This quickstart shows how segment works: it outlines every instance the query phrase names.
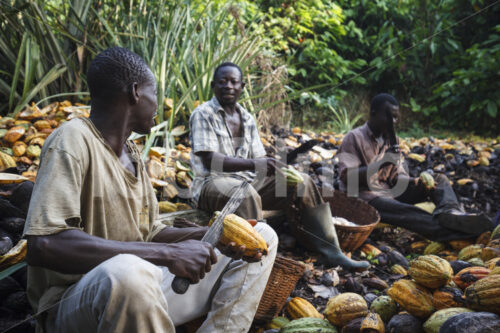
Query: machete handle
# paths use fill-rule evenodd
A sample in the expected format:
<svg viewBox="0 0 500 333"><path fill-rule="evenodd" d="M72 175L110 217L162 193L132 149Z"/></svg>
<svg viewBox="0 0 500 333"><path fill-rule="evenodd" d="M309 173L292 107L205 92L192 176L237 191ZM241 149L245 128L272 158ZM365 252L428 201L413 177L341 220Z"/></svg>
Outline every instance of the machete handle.
<svg viewBox="0 0 500 333"><path fill-rule="evenodd" d="M190 280L186 278L176 276L173 280L171 285L174 292L178 294L184 294L188 289L190 284Z"/></svg>

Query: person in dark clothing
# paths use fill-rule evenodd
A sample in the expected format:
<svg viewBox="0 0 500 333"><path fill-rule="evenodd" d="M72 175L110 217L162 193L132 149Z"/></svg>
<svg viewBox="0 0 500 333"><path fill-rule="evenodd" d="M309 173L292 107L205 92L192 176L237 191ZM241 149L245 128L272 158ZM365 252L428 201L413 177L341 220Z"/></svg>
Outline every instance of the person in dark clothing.
<svg viewBox="0 0 500 333"><path fill-rule="evenodd" d="M345 136L337 154L339 161L340 189L351 195L358 196L377 209L381 216L381 221L416 232L429 239L436 241L445 241L459 239L465 239L477 236L483 232L492 229L493 225L489 218L483 214L467 214L461 208L448 179L445 175L439 174L435 176L436 187L428 191L418 178L410 177L403 166L400 154L391 149L390 138L390 127L397 122L399 117L399 103L394 97L388 94L379 94L372 99L368 123L351 131ZM431 214L413 205L416 203L426 201L430 199L437 207Z"/></svg>

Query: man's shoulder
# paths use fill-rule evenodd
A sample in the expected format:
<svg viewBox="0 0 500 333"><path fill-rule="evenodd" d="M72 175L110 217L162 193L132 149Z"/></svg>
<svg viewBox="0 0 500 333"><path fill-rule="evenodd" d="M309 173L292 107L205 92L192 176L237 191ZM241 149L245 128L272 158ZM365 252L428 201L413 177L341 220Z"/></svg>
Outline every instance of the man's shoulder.
<svg viewBox="0 0 500 333"><path fill-rule="evenodd" d="M84 120L77 118L71 120L64 123L59 127L47 138L46 143L50 143L59 142L60 140L69 141L73 141L81 139L81 137L85 135L89 128L84 124Z"/></svg>
<svg viewBox="0 0 500 333"><path fill-rule="evenodd" d="M215 113L216 106L214 104L212 100L210 100L201 104L195 108L191 114L190 118L193 119L193 118L201 116L207 118L212 117Z"/></svg>
<svg viewBox="0 0 500 333"><path fill-rule="evenodd" d="M346 136L349 135L356 136L363 135L364 131L365 133L366 124L359 126L354 129L353 129L346 134Z"/></svg>
<svg viewBox="0 0 500 333"><path fill-rule="evenodd" d="M343 139L343 142L347 142L355 140L360 137L363 136L363 129L364 125L363 125L353 129L346 134Z"/></svg>
<svg viewBox="0 0 500 333"><path fill-rule="evenodd" d="M49 136L44 144L43 149L44 151L54 149L64 151L73 155L93 136L92 132L86 123L87 120L77 118L64 123Z"/></svg>

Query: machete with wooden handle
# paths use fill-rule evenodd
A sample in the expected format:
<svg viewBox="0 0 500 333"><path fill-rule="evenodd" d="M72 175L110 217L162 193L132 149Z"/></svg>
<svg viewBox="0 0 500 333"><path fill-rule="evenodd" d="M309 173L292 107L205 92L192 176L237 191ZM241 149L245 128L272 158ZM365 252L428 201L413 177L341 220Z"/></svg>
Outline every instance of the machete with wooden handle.
<svg viewBox="0 0 500 333"><path fill-rule="evenodd" d="M388 124L388 137L390 145L389 151L396 153L400 153L400 150L398 142L396 136L394 126L393 118L391 110L387 110L386 113Z"/></svg>
<svg viewBox="0 0 500 333"><path fill-rule="evenodd" d="M226 204L221 212L217 217L201 240L202 241L210 243L214 247L216 246L222 234L223 230L223 224L224 218L228 215L233 213L239 206L245 197L245 193L249 185L247 182L243 181L240 186L238 186L233 194ZM172 288L176 294L184 294L188 289L190 284L190 280L186 278L176 276L172 283Z"/></svg>

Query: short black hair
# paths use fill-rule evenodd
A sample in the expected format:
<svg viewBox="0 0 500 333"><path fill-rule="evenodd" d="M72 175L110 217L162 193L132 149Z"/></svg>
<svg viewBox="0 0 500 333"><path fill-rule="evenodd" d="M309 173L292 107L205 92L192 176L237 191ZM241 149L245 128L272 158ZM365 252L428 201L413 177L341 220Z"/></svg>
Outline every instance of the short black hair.
<svg viewBox="0 0 500 333"><path fill-rule="evenodd" d="M371 102L370 113L375 113L381 109L384 105L386 101L387 102L395 106L399 106L399 104L395 97L389 94L385 93L382 93L377 95L373 98Z"/></svg>
<svg viewBox="0 0 500 333"><path fill-rule="evenodd" d="M128 49L119 47L113 47L105 50L98 54L92 61L87 73L87 82L90 92L91 98L106 99L114 99L119 93L127 91L125 89L134 82L141 84L146 82L151 78L148 74L149 68L145 61L138 55Z"/></svg>
<svg viewBox="0 0 500 333"><path fill-rule="evenodd" d="M213 81L217 80L216 79L216 76L219 70L225 67L233 67L237 68L240 74L240 78L242 82L243 80L243 76L242 71L240 67L234 63L230 62L224 62L216 67L215 72L214 70Z"/></svg>

